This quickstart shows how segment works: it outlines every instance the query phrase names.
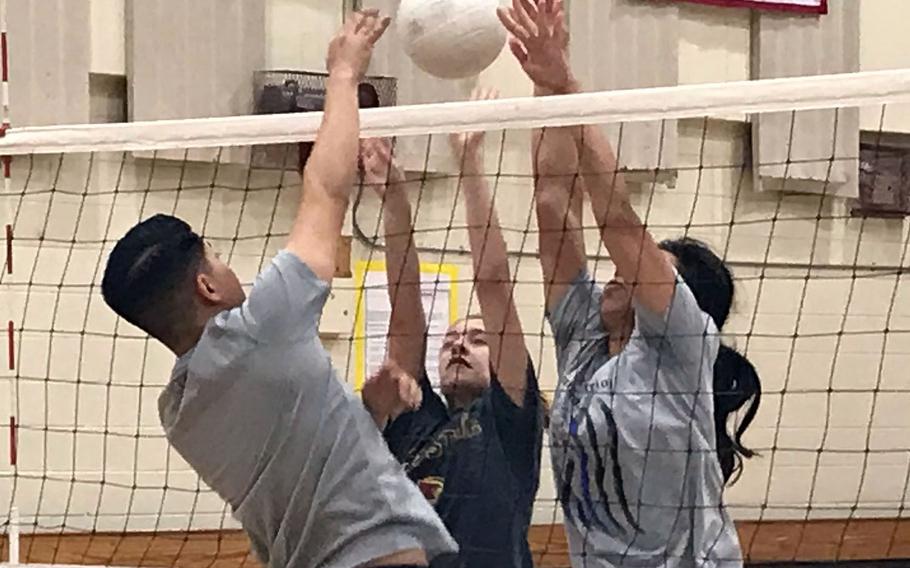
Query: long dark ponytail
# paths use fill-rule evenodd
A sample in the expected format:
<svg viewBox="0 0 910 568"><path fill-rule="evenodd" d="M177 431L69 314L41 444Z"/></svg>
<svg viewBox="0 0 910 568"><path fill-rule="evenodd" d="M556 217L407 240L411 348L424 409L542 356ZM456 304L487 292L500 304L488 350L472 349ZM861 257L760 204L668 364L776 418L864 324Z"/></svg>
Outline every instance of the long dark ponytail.
<svg viewBox="0 0 910 568"><path fill-rule="evenodd" d="M738 479L743 467L743 458L747 459L755 456L755 452L742 444L742 436L754 419L760 405L761 393L761 385L759 377L753 365L748 359L732 348L722 344L714 366L714 411L717 453L725 482L734 482ZM728 431L729 417L748 403L748 407L732 433Z"/></svg>
<svg viewBox="0 0 910 568"><path fill-rule="evenodd" d="M756 370L748 359L731 347L721 345L713 370L714 416L716 440L716 451L725 482L735 483L741 473L744 459L752 458L756 453L743 445L741 438L756 416L761 401L761 382ZM699 305L714 321L718 329L722 329L730 313L734 295L734 283L732 273L722 260L705 244L690 237L662 242L660 247L676 257L679 274L693 293ZM728 429L730 417L748 404L746 410L738 424L732 432Z"/></svg>

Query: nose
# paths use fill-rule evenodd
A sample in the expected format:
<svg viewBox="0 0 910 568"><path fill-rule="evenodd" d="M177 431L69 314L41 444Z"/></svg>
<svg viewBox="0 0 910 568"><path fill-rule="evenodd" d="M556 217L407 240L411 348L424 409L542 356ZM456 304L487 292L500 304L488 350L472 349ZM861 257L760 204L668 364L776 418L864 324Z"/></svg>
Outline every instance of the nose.
<svg viewBox="0 0 910 568"><path fill-rule="evenodd" d="M465 355L467 351L464 344L464 338L462 337L453 343L451 348L451 352L453 356L461 356Z"/></svg>

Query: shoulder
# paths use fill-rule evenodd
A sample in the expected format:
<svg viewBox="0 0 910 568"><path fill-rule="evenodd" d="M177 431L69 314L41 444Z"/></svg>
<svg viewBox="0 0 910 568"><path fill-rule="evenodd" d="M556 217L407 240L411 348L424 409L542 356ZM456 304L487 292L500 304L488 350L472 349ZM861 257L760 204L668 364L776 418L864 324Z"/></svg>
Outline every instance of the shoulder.
<svg viewBox="0 0 910 568"><path fill-rule="evenodd" d="M537 374L534 364L529 354L525 353L523 357L527 360L525 370L525 402L533 402L537 400L539 393L539 388ZM499 403L508 402L511 407L519 408L506 393L506 387L494 373L490 380L490 387L484 393L482 398L493 403Z"/></svg>
<svg viewBox="0 0 910 568"><path fill-rule="evenodd" d="M178 363L188 377L210 377L220 374L224 369L238 365L253 350L259 345L259 339L254 328L244 316L241 307L219 313L209 321L193 350L181 358Z"/></svg>
<svg viewBox="0 0 910 568"><path fill-rule="evenodd" d="M716 339L719 333L713 319L703 310L686 282L677 273L675 288L669 304L662 312L656 312L647 308L639 302L634 302L635 316L635 332L632 338L643 339L647 341L688 342L705 338Z"/></svg>
<svg viewBox="0 0 910 568"><path fill-rule="evenodd" d="M566 288L561 298L556 302L554 309L546 314L549 320L554 323L569 320L574 320L587 317L590 313L592 308L599 308L600 299L602 295L602 291L586 268L578 274Z"/></svg>
<svg viewBox="0 0 910 568"><path fill-rule="evenodd" d="M242 331L260 340L277 341L283 340L292 341L316 334L319 316L330 291L330 285L318 277L306 263L290 251L284 250L277 254L257 278L248 297L240 307L225 314L219 323L227 328Z"/></svg>
<svg viewBox="0 0 910 568"><path fill-rule="evenodd" d="M527 386L525 392L524 401L521 406L517 405L505 391L503 385L494 377L491 381L491 386L484 393L483 397L474 407L481 413L488 417L491 422L495 422L498 433L510 437L526 435L534 435L543 428L547 410L546 403L541 394L538 384L537 375L533 362L529 359L527 366Z"/></svg>

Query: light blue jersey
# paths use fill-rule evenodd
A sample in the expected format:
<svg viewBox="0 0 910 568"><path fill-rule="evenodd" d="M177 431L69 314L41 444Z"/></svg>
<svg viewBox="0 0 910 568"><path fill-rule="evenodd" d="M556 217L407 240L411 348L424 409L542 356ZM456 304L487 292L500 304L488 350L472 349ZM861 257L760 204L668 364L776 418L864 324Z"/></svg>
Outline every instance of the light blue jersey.
<svg viewBox="0 0 910 568"><path fill-rule="evenodd" d="M635 304L636 321L632 338L620 354L611 358L600 314L601 291L586 272L578 277L550 317L557 347L559 381L551 422L551 453L558 494L564 513L573 567L738 567L743 565L736 530L722 503L724 480L716 454L713 403L713 367L720 345L718 331L710 317L701 310L689 287L680 279L667 314L655 314Z"/></svg>
<svg viewBox="0 0 910 568"><path fill-rule="evenodd" d="M330 357L318 337L318 323L330 289L296 255L283 250L257 280L248 298L241 307L221 313L209 322L196 347L178 359L171 380L159 399L160 417L170 443L210 487L226 500L243 526L260 561L269 568L353 568L404 549L424 549L430 558L458 550L439 517L385 446L380 433L358 397L337 379Z"/></svg>

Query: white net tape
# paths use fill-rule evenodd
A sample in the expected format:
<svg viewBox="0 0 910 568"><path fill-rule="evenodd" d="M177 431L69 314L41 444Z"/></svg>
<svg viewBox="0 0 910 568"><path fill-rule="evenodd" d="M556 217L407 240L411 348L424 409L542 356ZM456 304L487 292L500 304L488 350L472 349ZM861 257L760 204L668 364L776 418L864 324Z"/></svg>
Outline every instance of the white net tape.
<svg viewBox="0 0 910 568"><path fill-rule="evenodd" d="M408 136L486 130L522 129L582 124L621 123L726 115L868 106L910 101L910 69L833 75L578 94L544 99L524 98L474 102L460 102L363 110L361 127L363 137ZM13 129L0 141L0 154L9 155L79 152L130 151L204 148L301 142L314 139L321 120L321 113L293 115L256 116L139 122L120 124L57 126Z"/></svg>

